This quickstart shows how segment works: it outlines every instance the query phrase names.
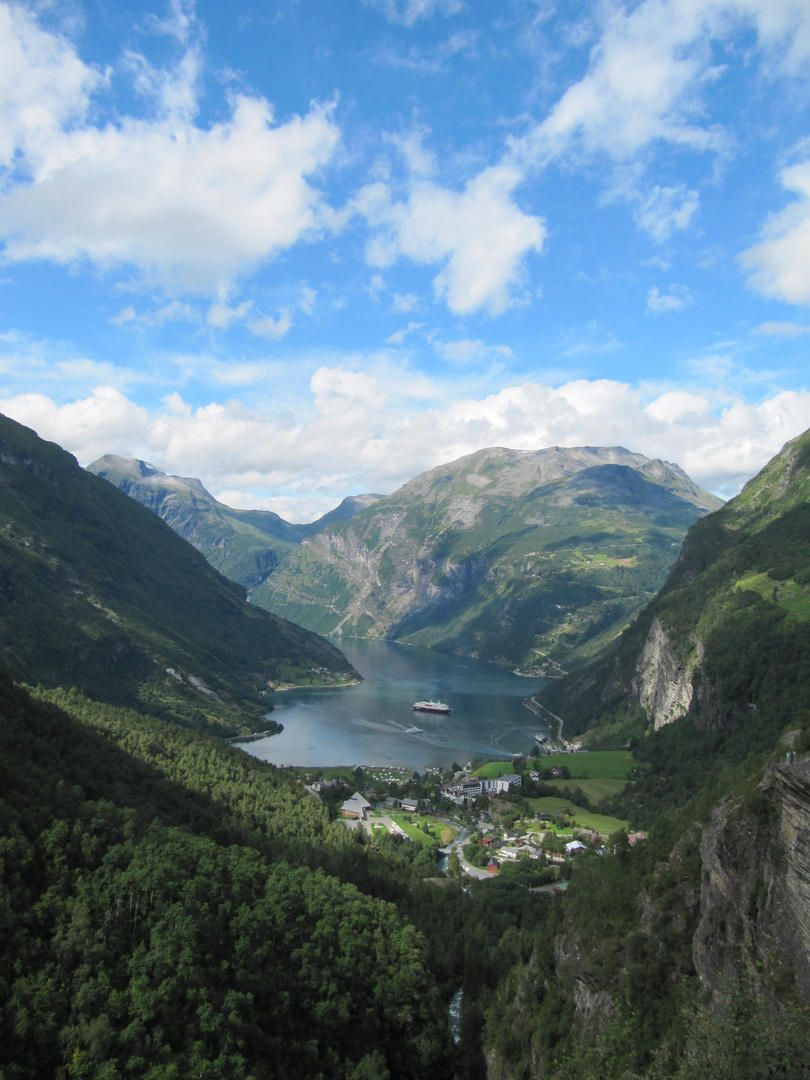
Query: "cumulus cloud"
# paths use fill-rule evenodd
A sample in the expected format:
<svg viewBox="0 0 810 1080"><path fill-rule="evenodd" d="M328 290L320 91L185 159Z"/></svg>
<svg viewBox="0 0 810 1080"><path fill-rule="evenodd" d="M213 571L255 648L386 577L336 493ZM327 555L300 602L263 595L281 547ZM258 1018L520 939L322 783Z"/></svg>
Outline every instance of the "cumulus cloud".
<svg viewBox="0 0 810 1080"><path fill-rule="evenodd" d="M377 231L366 252L371 265L386 268L402 256L420 264L444 264L433 283L436 300L443 299L455 314L468 314L483 308L496 315L514 302L514 289L522 280L524 259L530 251L541 252L547 229L540 218L525 214L514 201L513 192L524 177L519 169L503 164L483 169L460 193L418 176L411 176L407 197L397 202L388 183L381 181L365 186L355 201L355 207Z"/></svg>
<svg viewBox="0 0 810 1080"><path fill-rule="evenodd" d="M303 239L314 237L331 227L334 217L310 179L331 160L340 136L329 105L313 104L307 114L278 122L270 103L258 96L234 95L228 118L205 129L195 123L199 73L199 47L191 42L173 70L156 74L139 60L137 88L157 96L153 119L126 117L99 127L89 120L92 93L104 82L97 71L83 64L68 41L40 30L23 8L0 5L0 160L13 170L0 199L0 234L6 241L6 261L46 259L64 264L87 259L103 267L131 266L147 280L172 288L221 293L239 276Z"/></svg>
<svg viewBox="0 0 810 1080"><path fill-rule="evenodd" d="M485 396L459 394L453 383L432 382L431 404L407 396L407 371L374 376L345 366L322 366L311 375L309 400L274 413L233 400L193 408L176 392L166 398L161 409L146 411L113 387L100 387L86 397L60 406L42 394L24 394L0 401L0 410L73 451L83 464L112 451L148 459L167 472L199 477L211 491L239 492L278 511L282 499L288 519L301 520L326 512L346 495L368 491L389 492L422 471L493 444L534 451L552 445L618 445L680 464L700 485L727 496L732 495L788 440L804 430L810 410L810 392L783 391L757 403L736 395L670 388L655 394L616 380L573 380L556 387L527 381Z"/></svg>
<svg viewBox="0 0 810 1080"><path fill-rule="evenodd" d="M783 170L781 180L786 189L794 192L800 197L779 213L773 215L764 227L762 240L742 254L741 261L744 268L750 271L748 284L764 295L796 304L810 304L810 159Z"/></svg>

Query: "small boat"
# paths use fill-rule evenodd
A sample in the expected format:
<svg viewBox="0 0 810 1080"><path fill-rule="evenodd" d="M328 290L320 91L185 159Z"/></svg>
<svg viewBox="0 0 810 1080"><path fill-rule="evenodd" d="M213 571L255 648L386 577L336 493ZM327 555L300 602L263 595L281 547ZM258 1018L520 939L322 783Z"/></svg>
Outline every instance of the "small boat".
<svg viewBox="0 0 810 1080"><path fill-rule="evenodd" d="M451 711L448 705L438 701L428 700L415 702L413 706L414 710L447 714Z"/></svg>
<svg viewBox="0 0 810 1080"><path fill-rule="evenodd" d="M423 729L418 728L417 726L411 726L405 730L405 734L414 734L423 733Z"/></svg>

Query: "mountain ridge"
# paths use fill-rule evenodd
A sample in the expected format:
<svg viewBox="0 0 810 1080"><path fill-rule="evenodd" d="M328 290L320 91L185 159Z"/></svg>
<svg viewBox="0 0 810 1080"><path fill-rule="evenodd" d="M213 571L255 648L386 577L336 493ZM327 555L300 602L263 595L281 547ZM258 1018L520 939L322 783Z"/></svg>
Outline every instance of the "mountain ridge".
<svg viewBox="0 0 810 1080"><path fill-rule="evenodd" d="M379 497L373 494L346 497L339 505L315 522L307 524L291 524L272 511L235 509L222 503L210 494L199 479L175 476L162 472L149 463L139 459L108 454L87 465L87 471L108 481L162 518L171 528L205 555L215 568L250 591L260 585L278 565L288 551L326 525L349 518Z"/></svg>
<svg viewBox="0 0 810 1080"><path fill-rule="evenodd" d="M146 509L103 480L80 468L73 456L8 418L0 416L0 497L4 514L0 523L0 588L4 601L0 616L0 659L12 678L52 686L78 686L97 698L158 712L177 710L185 722L232 732L266 727L267 693L275 686L298 682L337 682L358 677L339 652L322 639L246 603L244 589L224 578L196 551Z"/></svg>
<svg viewBox="0 0 810 1080"><path fill-rule="evenodd" d="M492 660L536 676L599 648L645 601L663 580L692 521L722 502L698 488L680 468L620 448L551 448L531 453L493 446L423 473L340 526L324 529L301 543L251 596L252 601L322 633L386 637Z"/></svg>

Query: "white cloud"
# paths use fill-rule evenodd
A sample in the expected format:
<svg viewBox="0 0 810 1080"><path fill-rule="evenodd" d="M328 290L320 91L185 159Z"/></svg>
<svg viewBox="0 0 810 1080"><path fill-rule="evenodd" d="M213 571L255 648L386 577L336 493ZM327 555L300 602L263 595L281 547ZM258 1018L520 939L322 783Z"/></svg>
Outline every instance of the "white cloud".
<svg viewBox="0 0 810 1080"><path fill-rule="evenodd" d="M668 293L661 294L657 287L651 287L648 292L646 307L647 314L657 315L677 311L692 303L691 295L685 286L671 285Z"/></svg>
<svg viewBox="0 0 810 1080"><path fill-rule="evenodd" d="M40 393L25 393L8 400L0 400L0 411L34 429L42 438L55 442L80 457L80 463L85 465L108 452L119 452L145 456L149 421L147 410L137 405L112 386L99 386L89 397L58 406L53 400Z"/></svg>
<svg viewBox="0 0 810 1080"><path fill-rule="evenodd" d="M647 0L633 5L613 0L597 8L602 31L591 53L587 72L567 89L546 118L513 147L523 160L541 164L558 157L604 157L618 164L632 161L656 141L697 151L728 152L732 147L725 129L706 121L705 88L723 76L722 68L715 67L712 42L742 41L751 29L756 33L755 44L771 77L805 73L810 51L810 11L804 0Z"/></svg>
<svg viewBox="0 0 810 1080"><path fill-rule="evenodd" d="M419 298L416 293L401 294L395 293L393 299L391 306L391 311L399 313L405 313L415 311L419 306Z"/></svg>
<svg viewBox="0 0 810 1080"><path fill-rule="evenodd" d="M523 213L513 200L513 192L523 178L520 170L505 164L484 169L459 193L419 177L412 178L405 201L392 201L390 186L382 181L364 187L354 204L377 231L367 250L370 264L384 268L403 256L418 263L445 264L433 282L435 298L445 300L452 313L468 314L483 308L496 315L515 302L512 291L522 280L524 258L531 251L541 252L546 232L543 220Z"/></svg>
<svg viewBox="0 0 810 1080"><path fill-rule="evenodd" d="M605 21L601 38L592 51L589 70L581 80L571 85L544 121L537 126L520 149L540 161L570 154L603 155L618 162L627 161L656 139L695 149L720 149L724 141L720 132L702 128L698 122L701 112L701 75L711 66L710 37L707 31L713 4L698 5L687 0L647 0L629 10L615 3L603 7Z"/></svg>
<svg viewBox="0 0 810 1080"><path fill-rule="evenodd" d="M48 142L60 133L63 127L82 118L88 109L92 93L103 83L103 77L99 71L82 63L69 42L60 36L40 30L29 12L22 5L2 3L0 7L0 165L12 166L18 147Z"/></svg>
<svg viewBox="0 0 810 1080"><path fill-rule="evenodd" d="M120 311L117 316L110 317L109 322L114 325L121 326L137 321L137 316L134 308L130 305Z"/></svg>
<svg viewBox="0 0 810 1080"><path fill-rule="evenodd" d="M410 321L407 326L395 332L386 339L387 344L399 345L403 343L407 335L423 327L424 323Z"/></svg>
<svg viewBox="0 0 810 1080"><path fill-rule="evenodd" d="M362 0L366 5L379 8L390 21L408 26L415 24L419 20L429 18L438 13L444 15L452 15L462 11L464 4L459 0Z"/></svg>
<svg viewBox="0 0 810 1080"><path fill-rule="evenodd" d="M157 97L156 119L126 118L98 127L88 121L91 95L103 82L97 72L83 64L67 41L40 30L20 8L0 4L0 158L15 169L0 198L0 235L6 240L5 261L45 259L64 264L87 259L105 268L130 266L147 280L172 288L223 293L234 279L303 239L312 238L331 228L335 218L308 179L331 160L340 136L329 106L313 104L307 114L278 123L269 103L261 97L234 96L228 118L205 128L195 125L200 63L199 44L192 42L174 68L156 74L141 57L137 86Z"/></svg>
<svg viewBox="0 0 810 1080"><path fill-rule="evenodd" d="M436 350L445 360L457 365L462 366L485 359L506 358L513 356L512 349L505 345L488 345L481 340L462 339L457 341L447 342L436 342Z"/></svg>
<svg viewBox="0 0 810 1080"><path fill-rule="evenodd" d="M795 304L810 304L810 159L783 170L781 178L784 187L799 194L799 199L771 217L764 227L762 240L741 255L741 264L750 271L748 283L764 295Z"/></svg>
<svg viewBox="0 0 810 1080"><path fill-rule="evenodd" d="M271 339L278 339L286 335L293 325L290 315L287 311L280 313L278 320L270 316L265 316L247 323L248 328L254 335Z"/></svg>
<svg viewBox="0 0 810 1080"><path fill-rule="evenodd" d="M656 185L651 191L641 198L635 216L637 223L659 242L666 240L674 231L687 229L699 206L699 197L696 191L687 189L685 185L670 187Z"/></svg>
<svg viewBox="0 0 810 1080"><path fill-rule="evenodd" d="M73 451L84 465L105 453L118 452L144 458L170 473L199 477L210 491L242 492L246 498L286 500L288 519L304 520L329 510L346 495L369 491L389 492L420 472L487 446L499 445L534 451L549 446L616 445L678 463L702 486L730 496L790 438L804 430L810 410L810 391L784 391L758 403L746 401L736 394L668 388L655 394L616 380L574 380L555 388L535 381L509 386L485 397L459 393L456 383L436 381L422 389L429 402L408 396L408 371L392 369L374 376L346 367L321 367L311 376L309 400L278 412L250 409L237 399L193 408L176 392L168 396L159 410L148 412L111 387L99 387L89 396L60 406L41 394L24 394L0 401L0 410Z"/></svg>
<svg viewBox="0 0 810 1080"><path fill-rule="evenodd" d="M810 332L810 327L790 322L766 322L759 325L752 330L752 333L762 336L771 337L782 337L793 338L801 336Z"/></svg>
<svg viewBox="0 0 810 1080"><path fill-rule="evenodd" d="M206 320L209 325L219 329L227 329L233 321L241 322L246 318L252 306L251 301L246 301L234 307L229 307L227 303L219 301L211 305L207 313Z"/></svg>

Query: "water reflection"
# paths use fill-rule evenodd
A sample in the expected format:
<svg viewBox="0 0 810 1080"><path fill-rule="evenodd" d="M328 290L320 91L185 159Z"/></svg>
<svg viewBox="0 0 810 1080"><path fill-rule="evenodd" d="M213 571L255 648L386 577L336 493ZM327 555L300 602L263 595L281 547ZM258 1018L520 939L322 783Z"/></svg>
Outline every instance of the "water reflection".
<svg viewBox="0 0 810 1080"><path fill-rule="evenodd" d="M495 665L382 641L342 639L339 647L365 679L359 686L335 690L294 690L275 695L273 718L285 725L282 734L244 745L251 754L277 764L316 765L400 765L421 771L430 766L448 767L454 760L462 764L475 757L507 757L530 751L536 733L547 729L522 701L540 687L541 680L525 680ZM424 698L440 699L452 707L450 716L413 712L413 701ZM414 725L424 730L420 734L406 735L406 729Z"/></svg>

